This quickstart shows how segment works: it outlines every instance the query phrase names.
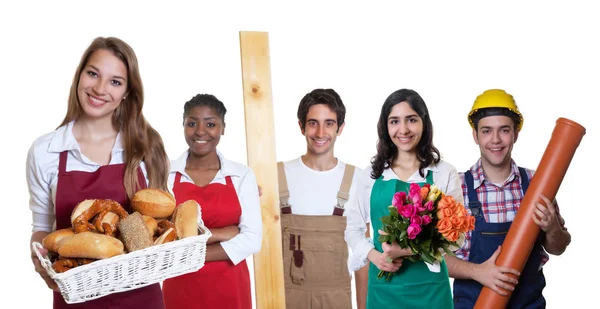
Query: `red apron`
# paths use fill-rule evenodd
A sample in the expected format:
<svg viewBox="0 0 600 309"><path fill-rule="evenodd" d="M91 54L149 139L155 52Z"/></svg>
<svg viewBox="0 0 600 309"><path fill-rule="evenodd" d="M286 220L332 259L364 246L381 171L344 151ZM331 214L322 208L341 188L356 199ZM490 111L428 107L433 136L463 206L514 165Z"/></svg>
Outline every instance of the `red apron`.
<svg viewBox="0 0 600 309"><path fill-rule="evenodd" d="M71 227L70 217L73 210L78 203L86 199L111 199L120 203L130 213L129 199L123 184L123 180L125 169L125 164L117 164L101 166L96 172L72 171L67 172L66 167L68 151L60 153L58 181L55 206L57 229L67 228ZM97 299L75 304L67 304L59 292L54 292L54 307L59 309L66 308L106 309L111 308L138 308L142 307L156 309L165 308L159 283L142 288L113 294ZM146 188L146 182L142 170L138 169L139 182L142 188Z"/></svg>
<svg viewBox="0 0 600 309"><path fill-rule="evenodd" d="M252 309L252 302L249 272L245 260L235 266L230 260L206 262L201 270L163 281L163 292L166 307L172 309L184 308L189 309L219 309L223 308L232 309ZM234 225L238 225L241 214L241 207L230 176L226 176L226 184L214 183L199 187L192 183L181 182L181 174L177 172L174 183L173 190L178 205L187 200L195 200L201 205L202 217L207 228L219 228Z"/></svg>

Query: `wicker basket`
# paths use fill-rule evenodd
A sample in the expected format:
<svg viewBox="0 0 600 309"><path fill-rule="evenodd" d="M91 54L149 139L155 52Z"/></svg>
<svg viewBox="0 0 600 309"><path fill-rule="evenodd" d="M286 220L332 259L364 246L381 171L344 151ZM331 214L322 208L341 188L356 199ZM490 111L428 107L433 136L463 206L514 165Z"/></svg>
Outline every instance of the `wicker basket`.
<svg viewBox="0 0 600 309"><path fill-rule="evenodd" d="M87 265L79 266L62 273L56 273L49 258L39 252L41 244L36 242L32 243L33 249L49 276L56 282L65 301L70 304L84 302L115 293L136 289L174 277L199 270L205 262L207 240L211 237L211 233L204 225L200 215L198 221L202 234L200 235L149 247L145 249L136 251L106 259L96 261Z"/></svg>

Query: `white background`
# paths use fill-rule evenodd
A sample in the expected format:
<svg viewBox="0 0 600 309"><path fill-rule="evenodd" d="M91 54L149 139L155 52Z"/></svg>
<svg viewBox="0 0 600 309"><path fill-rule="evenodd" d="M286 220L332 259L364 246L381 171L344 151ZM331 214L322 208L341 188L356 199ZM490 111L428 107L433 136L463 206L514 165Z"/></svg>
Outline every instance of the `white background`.
<svg viewBox="0 0 600 309"><path fill-rule="evenodd" d="M68 92L80 56L96 36L116 36L128 42L137 53L146 95L144 114L163 137L169 156L174 158L186 149L181 127L183 104L197 93L213 93L228 107L226 133L219 148L230 159L246 163L238 30L269 31L277 152L277 160L289 160L305 152L305 143L297 127L296 108L302 96L316 87L331 87L339 92L347 107L346 127L336 146L336 156L349 163L364 167L375 152L376 124L382 103L390 93L400 88L412 88L419 92L428 104L435 128L434 141L446 160L460 170L468 169L478 159L478 148L473 142L466 116L476 96L487 88L503 88L514 95L525 118L523 130L512 154L519 165L536 168L550 138L556 119L566 117L587 127L587 133L578 149L557 195L561 210L574 240L562 256L552 258L545 268L548 284L544 292L550 308L562 308L579 304L597 308L594 284L584 284L580 278L592 283L600 274L595 263L597 250L597 155L593 150L598 144L598 121L591 109L597 105L600 65L597 10L578 1L471 3L448 2L415 4L395 2L387 4L354 4L303 1L295 4L237 3L199 4L110 1L13 1L0 4L0 67L2 156L4 176L0 179L5 220L2 262L2 308L48 308L52 295L33 269L29 257L30 215L25 177L25 158L31 143L39 136L56 128L66 113Z"/></svg>

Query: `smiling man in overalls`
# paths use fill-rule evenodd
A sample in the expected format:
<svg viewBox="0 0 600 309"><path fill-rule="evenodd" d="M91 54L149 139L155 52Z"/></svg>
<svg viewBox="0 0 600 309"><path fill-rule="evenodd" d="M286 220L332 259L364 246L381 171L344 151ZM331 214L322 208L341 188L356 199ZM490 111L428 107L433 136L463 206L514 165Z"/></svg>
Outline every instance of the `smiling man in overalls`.
<svg viewBox="0 0 600 309"><path fill-rule="evenodd" d="M483 285L502 295L507 295L506 290L513 291L507 308L545 308L546 304L542 291L545 286L545 279L542 268L549 258L548 254L559 255L563 253L570 242L571 236L565 227L556 202L552 202L540 195L535 211L534 221L541 229L541 233L530 254L527 262L521 273L511 268L495 265L495 261L501 250L501 246L526 192L534 171L517 166L511 157L512 148L523 125L523 118L512 96L501 89L490 89L477 97L468 118L473 130L474 141L480 148L481 156L475 165L460 175L465 203L471 214L476 217L475 230L467 233L465 241L461 249L456 252L456 257L446 256L450 276L455 278L453 292L456 309L473 308ZM518 275L518 280L512 278L508 274Z"/></svg>
<svg viewBox="0 0 600 309"><path fill-rule="evenodd" d="M349 197L356 189L355 179L360 170L334 157L334 144L344 127L345 107L339 95L333 89L316 89L304 96L300 103L298 110L299 127L307 142L307 151L303 156L291 161L278 163L279 188L281 209L285 287L287 309L352 309L351 290L351 275L347 267L348 247L344 239L346 220L344 213L344 206ZM366 292L366 272L358 271L357 287L358 308L364 307Z"/></svg>

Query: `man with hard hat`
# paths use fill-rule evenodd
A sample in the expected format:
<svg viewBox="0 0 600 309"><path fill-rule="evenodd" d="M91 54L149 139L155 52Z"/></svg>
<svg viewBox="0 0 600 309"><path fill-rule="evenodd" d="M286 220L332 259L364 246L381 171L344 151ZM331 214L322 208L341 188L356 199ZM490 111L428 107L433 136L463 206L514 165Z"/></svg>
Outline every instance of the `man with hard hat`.
<svg viewBox="0 0 600 309"><path fill-rule="evenodd" d="M450 276L455 278L453 292L456 309L473 308L483 285L501 295L507 295L506 290L513 291L507 308L546 308L545 300L542 294L546 282L541 268L548 260L549 254L558 255L563 253L570 242L571 236L564 226L564 221L559 212L557 204L540 195L533 220L542 230L521 273L514 269L496 265L495 261L501 251L501 245L519 208L534 172L526 168L518 167L511 157L512 148L523 125L523 117L511 95L500 89L490 89L477 97L468 116L469 123L473 129L473 139L480 149L480 159L468 171L460 173L465 206L472 215L476 217L475 229L467 233L463 245L456 253L456 257L447 256L446 260ZM508 274L518 275L518 280L511 278Z"/></svg>

